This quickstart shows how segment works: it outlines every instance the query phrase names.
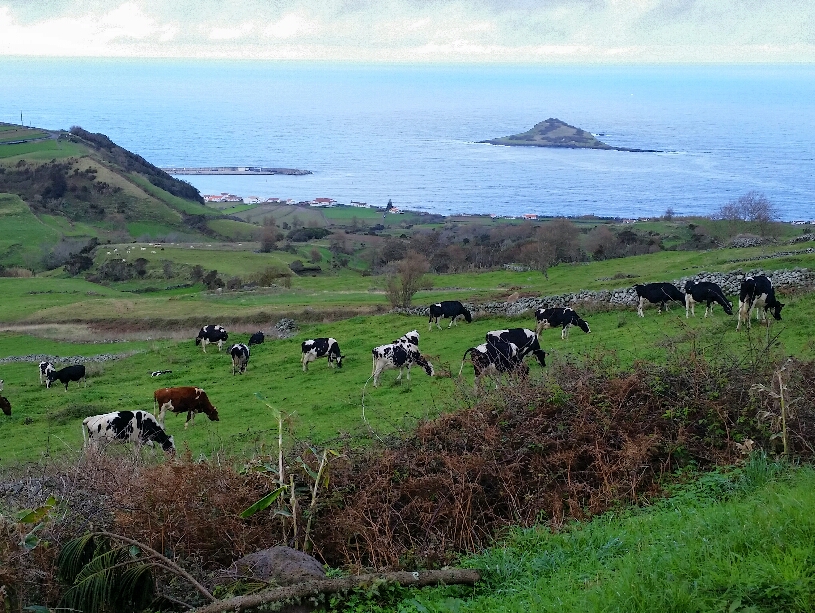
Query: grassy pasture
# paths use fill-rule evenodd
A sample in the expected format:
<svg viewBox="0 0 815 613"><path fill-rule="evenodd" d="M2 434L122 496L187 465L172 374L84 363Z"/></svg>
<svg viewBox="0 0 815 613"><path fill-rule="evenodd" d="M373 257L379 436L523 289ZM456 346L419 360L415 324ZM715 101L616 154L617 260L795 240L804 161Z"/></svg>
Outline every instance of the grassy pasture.
<svg viewBox="0 0 815 613"><path fill-rule="evenodd" d="M64 140L59 140L49 139L47 140L9 145L0 145L0 159L6 159L13 163L11 158L22 157L27 161L45 161L53 159L62 159L81 155L85 153L86 149L77 144Z"/></svg>
<svg viewBox="0 0 815 613"><path fill-rule="evenodd" d="M168 416L167 428L181 448L188 446L196 457L222 448L237 453L250 453L273 444L275 425L272 415L253 395L258 391L292 418L295 436L323 443L345 432L353 437L366 437L367 427L362 418L364 385L371 373L370 349L415 328L422 334L421 348L437 369L454 375L429 378L420 370L414 370L411 383L395 384L396 371L385 372L379 390L369 383L364 393L365 416L376 431L384 432L405 426L418 417L429 416L461 406L471 392L472 368L465 365L465 380L471 382L460 388L455 383L464 349L479 344L488 330L519 326L534 327L532 316L511 319L490 317L448 329L427 331L425 318L390 315L374 317L359 316L333 323L305 324L294 339L272 340L254 349L246 375L232 376L229 355L211 347L205 355L193 342L194 327L186 340L159 340L78 346L27 336L0 333L0 355L42 354L79 355L141 351L131 357L101 364L88 364L90 375L87 387L54 388L47 390L38 384L35 363L11 363L0 366L0 377L6 380L4 393L13 405L13 416L0 420L0 436L5 441L0 464L32 460L49 448L51 453L75 451L80 444L80 421L87 415L122 409L152 409L152 391L162 386L195 385L205 388L222 417L218 423L199 417L193 427L184 431L181 416ZM650 309L642 319L631 310L587 315L593 331L588 336L575 328L567 341L560 340L560 330L544 331L541 341L550 361L605 353L623 367L636 360L661 361L674 344L693 343L700 353L732 352L737 356L766 337L766 329L755 324L750 333L735 331L735 320L719 311L714 318L685 319L683 308L661 315ZM783 322L774 323L770 331L779 333L780 351L815 358L813 342L815 294L788 299ZM324 360L312 364L308 373L303 373L299 362L301 340L322 336L335 336L347 357L342 369L330 369ZM246 342L251 328L244 326L245 331L231 333L229 342ZM168 368L174 372L159 379L150 378L149 371ZM535 363L531 364L532 376L548 376Z"/></svg>
<svg viewBox="0 0 815 613"><path fill-rule="evenodd" d="M12 141L37 139L49 137L49 133L43 130L29 128L11 124L0 124L0 144Z"/></svg>
<svg viewBox="0 0 815 613"><path fill-rule="evenodd" d="M50 245L59 241L59 234L47 225L40 222L25 203L17 195L0 194L0 259L10 265L24 266L28 259L39 257L45 245Z"/></svg>

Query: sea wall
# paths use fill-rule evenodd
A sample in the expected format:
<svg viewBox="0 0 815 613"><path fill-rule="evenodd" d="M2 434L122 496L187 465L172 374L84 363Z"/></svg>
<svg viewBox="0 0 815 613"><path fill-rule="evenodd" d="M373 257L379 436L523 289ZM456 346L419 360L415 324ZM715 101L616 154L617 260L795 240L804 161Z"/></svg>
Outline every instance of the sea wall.
<svg viewBox="0 0 815 613"><path fill-rule="evenodd" d="M516 316L541 308L569 306L575 308L589 305L595 308L633 308L638 302L637 296L633 286L604 290L584 290L572 293L535 297L524 297L511 301L498 301L476 304L464 302L463 304L476 315L489 315ZM784 288L795 289L815 286L815 272L805 268L773 270L755 269L747 271L719 272L703 272L673 280L673 284L683 291L687 281L694 280L699 282L706 281L717 283L728 296L738 295L743 277L765 274L776 288ZM420 315L429 316L429 306L406 308L394 308L390 312L416 316Z"/></svg>

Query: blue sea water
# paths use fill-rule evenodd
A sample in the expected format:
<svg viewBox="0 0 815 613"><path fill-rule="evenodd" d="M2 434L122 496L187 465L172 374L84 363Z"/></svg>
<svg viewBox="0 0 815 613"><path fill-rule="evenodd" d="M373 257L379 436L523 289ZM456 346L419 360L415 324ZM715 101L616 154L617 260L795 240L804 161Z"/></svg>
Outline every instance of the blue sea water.
<svg viewBox="0 0 815 613"><path fill-rule="evenodd" d="M552 214L636 217L660 215L670 206L679 214L709 214L728 201L754 189L768 195L784 220L815 218L815 66L431 66L316 64L242 61L0 59L0 121L24 123L45 128L70 128L73 124L102 134L159 166L252 165L309 169L314 175L242 177L182 176L205 193L231 192L243 196L307 199L330 197L344 203L354 200L383 206L390 198L397 207L443 213ZM476 142L520 132L551 116L591 132L610 145L663 151L659 153L501 147Z"/></svg>

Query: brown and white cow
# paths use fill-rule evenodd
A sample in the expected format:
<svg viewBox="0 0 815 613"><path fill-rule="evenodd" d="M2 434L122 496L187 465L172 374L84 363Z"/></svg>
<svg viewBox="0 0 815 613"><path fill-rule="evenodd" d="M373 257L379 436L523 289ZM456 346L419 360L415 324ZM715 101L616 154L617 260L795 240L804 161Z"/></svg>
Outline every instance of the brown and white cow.
<svg viewBox="0 0 815 613"><path fill-rule="evenodd" d="M85 418L82 425L83 439L86 448L98 450L101 444L109 442L134 442L134 451L138 454L139 448L143 445L153 446L157 442L167 454L175 454L173 437L167 435L162 426L157 422L156 418L147 411L138 410L136 411L119 411Z"/></svg>
<svg viewBox="0 0 815 613"><path fill-rule="evenodd" d="M210 402L205 391L199 387L185 386L184 387L164 388L159 389L154 392L154 401L158 421L163 427L167 409L174 413L187 413L187 419L185 423L185 429L194 421L195 413L205 413L211 421L219 421L217 409Z"/></svg>

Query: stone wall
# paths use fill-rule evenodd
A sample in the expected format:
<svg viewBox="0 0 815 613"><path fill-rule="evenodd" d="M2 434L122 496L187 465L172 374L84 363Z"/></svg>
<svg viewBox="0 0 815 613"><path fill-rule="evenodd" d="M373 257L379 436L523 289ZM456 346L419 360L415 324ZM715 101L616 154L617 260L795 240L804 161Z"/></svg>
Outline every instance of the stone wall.
<svg viewBox="0 0 815 613"><path fill-rule="evenodd" d="M610 308L634 308L639 301L633 286L627 287L593 291L587 290L557 295L521 298L510 302L488 302L480 304L462 303L476 315L490 315L513 316L520 315L539 308L570 306L576 308L582 305L602 306ZM688 280L715 282L720 286L726 295L733 296L739 293L742 279L746 276L764 274L769 277L775 288L801 288L815 286L815 273L805 268L770 271L755 269L747 271L719 272L701 272L695 275L673 280L673 284L683 291ZM396 308L389 312L416 316L420 315L429 316L429 306L408 308Z"/></svg>

